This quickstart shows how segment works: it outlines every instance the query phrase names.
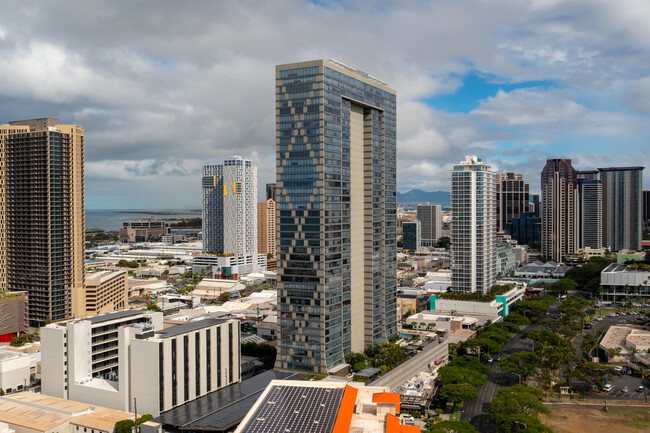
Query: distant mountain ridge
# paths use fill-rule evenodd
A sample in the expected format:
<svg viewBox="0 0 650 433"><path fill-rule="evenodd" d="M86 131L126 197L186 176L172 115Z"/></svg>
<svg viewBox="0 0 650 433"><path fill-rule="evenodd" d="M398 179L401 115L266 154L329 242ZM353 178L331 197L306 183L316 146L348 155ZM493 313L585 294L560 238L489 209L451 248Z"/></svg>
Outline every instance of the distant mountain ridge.
<svg viewBox="0 0 650 433"><path fill-rule="evenodd" d="M450 203L450 192L446 191L437 191L429 192L417 189L404 193L397 192L397 203L421 203L428 202L432 204L449 205Z"/></svg>

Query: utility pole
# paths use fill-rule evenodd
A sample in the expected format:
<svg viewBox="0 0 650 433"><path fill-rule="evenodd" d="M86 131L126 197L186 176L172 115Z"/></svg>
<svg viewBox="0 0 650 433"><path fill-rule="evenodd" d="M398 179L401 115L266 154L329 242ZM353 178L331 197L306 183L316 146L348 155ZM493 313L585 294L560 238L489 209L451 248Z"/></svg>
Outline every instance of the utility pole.
<svg viewBox="0 0 650 433"><path fill-rule="evenodd" d="M137 402L135 397L134 400L134 426L135 432L133 433L138 433L138 426L137 419L138 421L137 414Z"/></svg>

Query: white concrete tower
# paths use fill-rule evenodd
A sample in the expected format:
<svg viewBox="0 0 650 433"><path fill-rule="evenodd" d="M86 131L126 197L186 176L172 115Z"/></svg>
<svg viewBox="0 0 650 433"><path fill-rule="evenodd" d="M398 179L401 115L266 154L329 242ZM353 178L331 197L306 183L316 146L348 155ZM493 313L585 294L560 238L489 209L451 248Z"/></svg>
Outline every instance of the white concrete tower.
<svg viewBox="0 0 650 433"><path fill-rule="evenodd" d="M452 228L451 232L452 290L460 292L486 292L495 284L496 278L495 270L496 252L496 174L479 158L475 156L467 156L465 160L454 166L452 170Z"/></svg>

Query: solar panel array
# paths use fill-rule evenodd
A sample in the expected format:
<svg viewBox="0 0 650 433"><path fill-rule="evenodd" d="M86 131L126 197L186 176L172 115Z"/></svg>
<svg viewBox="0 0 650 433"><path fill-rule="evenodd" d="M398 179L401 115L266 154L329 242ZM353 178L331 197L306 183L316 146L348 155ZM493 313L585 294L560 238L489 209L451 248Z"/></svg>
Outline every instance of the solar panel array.
<svg viewBox="0 0 650 433"><path fill-rule="evenodd" d="M331 388L296 386L276 386L272 387L244 428L241 433L301 433L305 432L314 433L331 433L333 429L344 392L344 388Z"/></svg>
<svg viewBox="0 0 650 433"><path fill-rule="evenodd" d="M169 430L198 430L220 432L228 429L242 420L271 381L275 379L300 379L302 375L268 371L220 389L163 413L155 421L162 422Z"/></svg>

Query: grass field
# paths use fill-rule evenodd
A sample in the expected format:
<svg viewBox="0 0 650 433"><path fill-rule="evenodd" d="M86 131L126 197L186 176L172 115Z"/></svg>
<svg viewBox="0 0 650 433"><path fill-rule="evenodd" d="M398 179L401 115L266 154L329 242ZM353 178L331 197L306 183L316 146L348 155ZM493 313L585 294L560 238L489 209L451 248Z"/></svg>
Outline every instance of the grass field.
<svg viewBox="0 0 650 433"><path fill-rule="evenodd" d="M646 432L650 431L650 411L623 410L617 409L609 409L607 413L597 409L562 409L552 409L552 413L548 416L542 416L541 421L546 425L552 428L555 433L629 433Z"/></svg>

